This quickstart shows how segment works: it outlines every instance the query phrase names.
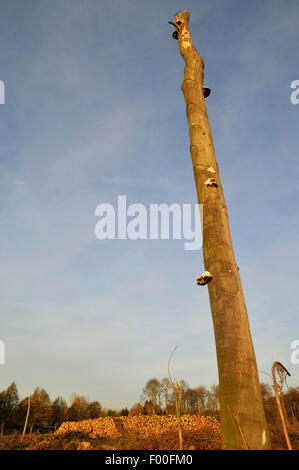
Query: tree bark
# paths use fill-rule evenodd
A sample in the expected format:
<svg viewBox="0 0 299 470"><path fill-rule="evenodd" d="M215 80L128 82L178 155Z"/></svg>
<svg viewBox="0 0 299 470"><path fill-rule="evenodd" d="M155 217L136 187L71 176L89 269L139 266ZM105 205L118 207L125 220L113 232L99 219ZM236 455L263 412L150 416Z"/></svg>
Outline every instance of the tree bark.
<svg viewBox="0 0 299 470"><path fill-rule="evenodd" d="M178 30L177 35L180 53L185 63L184 80L181 86L185 99L190 138L190 149L199 204L203 204L203 252L205 268L213 277L208 286L214 328L217 356L220 391L222 449L271 449L262 401L254 349L251 336L246 306L238 269L234 256L225 201L219 175L203 91L203 76L204 62L193 45L189 31L189 14L186 10L175 15ZM206 181L212 178L217 182L210 187Z"/></svg>

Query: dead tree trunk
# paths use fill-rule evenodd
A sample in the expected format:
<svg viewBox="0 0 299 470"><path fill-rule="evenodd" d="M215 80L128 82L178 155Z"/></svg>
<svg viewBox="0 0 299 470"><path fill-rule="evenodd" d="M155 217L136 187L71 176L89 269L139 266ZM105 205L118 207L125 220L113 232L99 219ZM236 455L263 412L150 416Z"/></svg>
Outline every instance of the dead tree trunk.
<svg viewBox="0 0 299 470"><path fill-rule="evenodd" d="M203 87L203 74L204 62L193 45L189 31L189 12L185 11L175 15L176 22L172 23L176 29L173 35L178 40L180 53L185 63L184 80L181 86L185 98L190 138L190 149L199 204L203 204L203 252L206 277L201 279L202 284L210 280L208 285L216 345L219 377L222 439L222 449L271 449L262 401L254 349L252 341L248 318L239 272L234 256L225 201L219 175L207 113Z"/></svg>

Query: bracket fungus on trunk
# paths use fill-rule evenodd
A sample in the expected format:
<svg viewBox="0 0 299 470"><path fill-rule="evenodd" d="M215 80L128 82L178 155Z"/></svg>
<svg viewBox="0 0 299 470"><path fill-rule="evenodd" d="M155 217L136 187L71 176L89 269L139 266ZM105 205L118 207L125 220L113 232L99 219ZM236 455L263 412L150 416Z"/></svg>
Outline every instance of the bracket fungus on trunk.
<svg viewBox="0 0 299 470"><path fill-rule="evenodd" d="M215 171L213 167L210 167L206 170L210 173L216 173L216 169Z"/></svg>
<svg viewBox="0 0 299 470"><path fill-rule="evenodd" d="M214 178L208 178L210 179L206 180L204 184L208 187L213 187L218 188L218 186L219 186Z"/></svg>
<svg viewBox="0 0 299 470"><path fill-rule="evenodd" d="M209 283L213 278L213 277L210 272L206 271L201 275L201 276L197 278L197 285L199 285L203 286Z"/></svg>
<svg viewBox="0 0 299 470"><path fill-rule="evenodd" d="M210 95L211 91L211 89L209 87L205 86L203 86L203 91L205 99L206 98Z"/></svg>

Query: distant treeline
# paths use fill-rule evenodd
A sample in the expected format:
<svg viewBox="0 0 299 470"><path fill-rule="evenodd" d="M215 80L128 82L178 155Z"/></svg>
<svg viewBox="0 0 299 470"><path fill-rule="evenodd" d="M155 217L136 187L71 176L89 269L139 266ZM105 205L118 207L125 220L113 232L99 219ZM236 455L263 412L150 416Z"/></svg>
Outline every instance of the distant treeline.
<svg viewBox="0 0 299 470"><path fill-rule="evenodd" d="M41 426L52 426L56 429L63 421L77 421L107 416L163 415L175 414L174 393L168 378L160 380L152 377L146 384L142 391L139 402L130 409L114 410L103 408L99 401L90 401L88 397L72 394L70 398L70 405L60 396L52 401L45 389L37 387L30 396L30 409L27 432L34 432ZM219 393L219 385L212 385L209 390L204 386L192 388L182 379L178 384L180 398L179 403L181 414L198 414L206 416L220 417ZM22 431L28 407L29 396L20 401L16 384L13 382L7 389L0 392L0 418L1 434L8 434L15 430ZM283 394L284 412L289 423L299 424L299 387L289 389ZM275 422L279 419L272 387L262 382L261 388L267 422Z"/></svg>

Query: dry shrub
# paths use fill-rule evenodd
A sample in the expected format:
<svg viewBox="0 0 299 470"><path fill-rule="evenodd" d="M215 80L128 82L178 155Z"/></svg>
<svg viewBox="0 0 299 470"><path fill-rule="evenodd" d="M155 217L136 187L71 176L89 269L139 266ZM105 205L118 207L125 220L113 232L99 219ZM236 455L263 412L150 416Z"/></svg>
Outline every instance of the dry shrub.
<svg viewBox="0 0 299 470"><path fill-rule="evenodd" d="M272 449L277 450L287 450L287 446L284 434L283 433L282 427L271 423L272 424L268 424L269 433L272 446ZM299 429L298 432L294 433L290 432L290 439L293 451L294 450L299 450Z"/></svg>

